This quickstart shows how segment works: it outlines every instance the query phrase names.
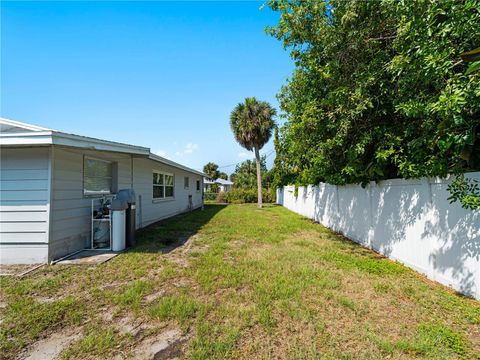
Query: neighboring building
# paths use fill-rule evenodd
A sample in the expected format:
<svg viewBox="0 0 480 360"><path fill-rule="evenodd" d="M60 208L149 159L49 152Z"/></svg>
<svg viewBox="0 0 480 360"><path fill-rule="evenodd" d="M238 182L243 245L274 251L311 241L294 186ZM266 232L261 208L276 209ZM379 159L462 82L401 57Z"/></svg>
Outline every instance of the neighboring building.
<svg viewBox="0 0 480 360"><path fill-rule="evenodd" d="M207 192L226 192L230 191L234 183L228 180L221 179L221 178L214 180L210 178L206 177L204 179L204 191Z"/></svg>
<svg viewBox="0 0 480 360"><path fill-rule="evenodd" d="M136 226L140 228L165 218L202 206L203 173L194 170L151 153L148 148L75 135L0 118L0 144L1 148L0 179L0 262L4 264L25 263L42 263L59 258L89 246L91 234L91 199L115 193L121 189L133 189L136 194Z"/></svg>

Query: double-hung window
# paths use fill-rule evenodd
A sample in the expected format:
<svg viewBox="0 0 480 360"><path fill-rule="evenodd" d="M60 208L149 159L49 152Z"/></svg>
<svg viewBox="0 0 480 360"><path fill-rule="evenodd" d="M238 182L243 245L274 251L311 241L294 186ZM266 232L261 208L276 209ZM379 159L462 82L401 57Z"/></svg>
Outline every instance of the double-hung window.
<svg viewBox="0 0 480 360"><path fill-rule="evenodd" d="M184 187L185 189L189 189L189 177L184 177Z"/></svg>
<svg viewBox="0 0 480 360"><path fill-rule="evenodd" d="M174 175L172 174L155 171L153 173L153 199L157 199L172 198L174 197Z"/></svg>
<svg viewBox="0 0 480 360"><path fill-rule="evenodd" d="M110 194L113 192L113 163L109 161L92 158L84 156L83 190L85 195Z"/></svg>

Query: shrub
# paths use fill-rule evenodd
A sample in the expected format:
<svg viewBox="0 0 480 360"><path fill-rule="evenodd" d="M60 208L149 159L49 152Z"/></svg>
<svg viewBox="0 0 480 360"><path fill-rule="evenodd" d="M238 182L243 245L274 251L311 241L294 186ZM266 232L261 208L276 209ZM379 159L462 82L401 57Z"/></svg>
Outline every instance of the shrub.
<svg viewBox="0 0 480 360"><path fill-rule="evenodd" d="M224 203L226 202L225 195L226 193L223 191L219 191L221 192L217 193L216 200L217 203Z"/></svg>
<svg viewBox="0 0 480 360"><path fill-rule="evenodd" d="M217 195L217 193L213 192L205 192L204 195L204 200L208 201L212 201L216 199Z"/></svg>
<svg viewBox="0 0 480 360"><path fill-rule="evenodd" d="M257 194L257 188L235 188L225 194L225 201L229 203L256 203L258 199ZM263 189L262 196L263 194L263 203L271 203L275 202L275 189Z"/></svg>

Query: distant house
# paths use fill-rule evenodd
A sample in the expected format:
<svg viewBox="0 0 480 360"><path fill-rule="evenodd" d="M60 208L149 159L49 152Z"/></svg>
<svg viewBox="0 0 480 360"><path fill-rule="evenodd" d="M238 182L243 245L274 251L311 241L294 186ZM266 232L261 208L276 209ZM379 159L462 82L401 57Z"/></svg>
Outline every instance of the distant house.
<svg viewBox="0 0 480 360"><path fill-rule="evenodd" d="M223 179L219 178L215 180L207 177L205 177L204 180L204 191L207 192L226 192L230 191L234 183L228 180Z"/></svg>
<svg viewBox="0 0 480 360"><path fill-rule="evenodd" d="M202 206L203 173L166 159L151 153L149 148L142 147L71 134L5 119L0 119L0 142L1 150L0 175L0 264L43 263L91 246L92 199L112 196L122 189L134 189L136 196L136 227L141 228L162 219Z"/></svg>

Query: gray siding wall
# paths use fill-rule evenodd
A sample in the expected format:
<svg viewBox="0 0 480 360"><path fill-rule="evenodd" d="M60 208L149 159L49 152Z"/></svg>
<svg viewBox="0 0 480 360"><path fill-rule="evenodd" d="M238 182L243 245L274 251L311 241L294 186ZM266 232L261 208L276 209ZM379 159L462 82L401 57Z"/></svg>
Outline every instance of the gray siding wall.
<svg viewBox="0 0 480 360"><path fill-rule="evenodd" d="M130 188L131 180L131 157L127 154L93 151L59 147L55 147L53 152L52 217L49 258L53 260L73 252L90 246L91 216L91 201L92 197L84 196L83 191L83 162L84 156L115 162L117 171L116 184L117 189Z"/></svg>
<svg viewBox="0 0 480 360"><path fill-rule="evenodd" d="M47 261L48 251L48 241L50 185L50 147L42 148L4 148L0 150L0 262L4 264L13 263L41 263Z"/></svg>
<svg viewBox="0 0 480 360"><path fill-rule="evenodd" d="M115 162L117 171L116 178L116 189L132 188L132 166L133 168L133 185L137 198L137 229L162 219L184 212L188 209L188 195L192 195L193 209L202 206L202 191L196 191L196 180L200 180L202 190L203 186L201 176L147 159L141 158L133 158L128 154L55 147L53 154L52 210L49 259L52 260L89 246L90 246L91 197L83 196L83 159L85 155L96 158ZM169 172L174 174L175 180L175 198L167 200L153 200L152 177L153 170ZM184 176L189 176L190 184L188 189L184 188Z"/></svg>
<svg viewBox="0 0 480 360"><path fill-rule="evenodd" d="M148 159L135 159L134 164L134 187L137 197L137 228L146 226L162 219L184 212L188 210L188 197L192 194L192 202L193 208L199 208L202 204L202 193L203 185L201 176ZM153 199L152 176L154 170L161 171L174 174L174 178L175 186L173 199L163 199L161 200ZM189 189L184 189L184 177L189 177ZM196 191L196 181L200 179L200 191Z"/></svg>

